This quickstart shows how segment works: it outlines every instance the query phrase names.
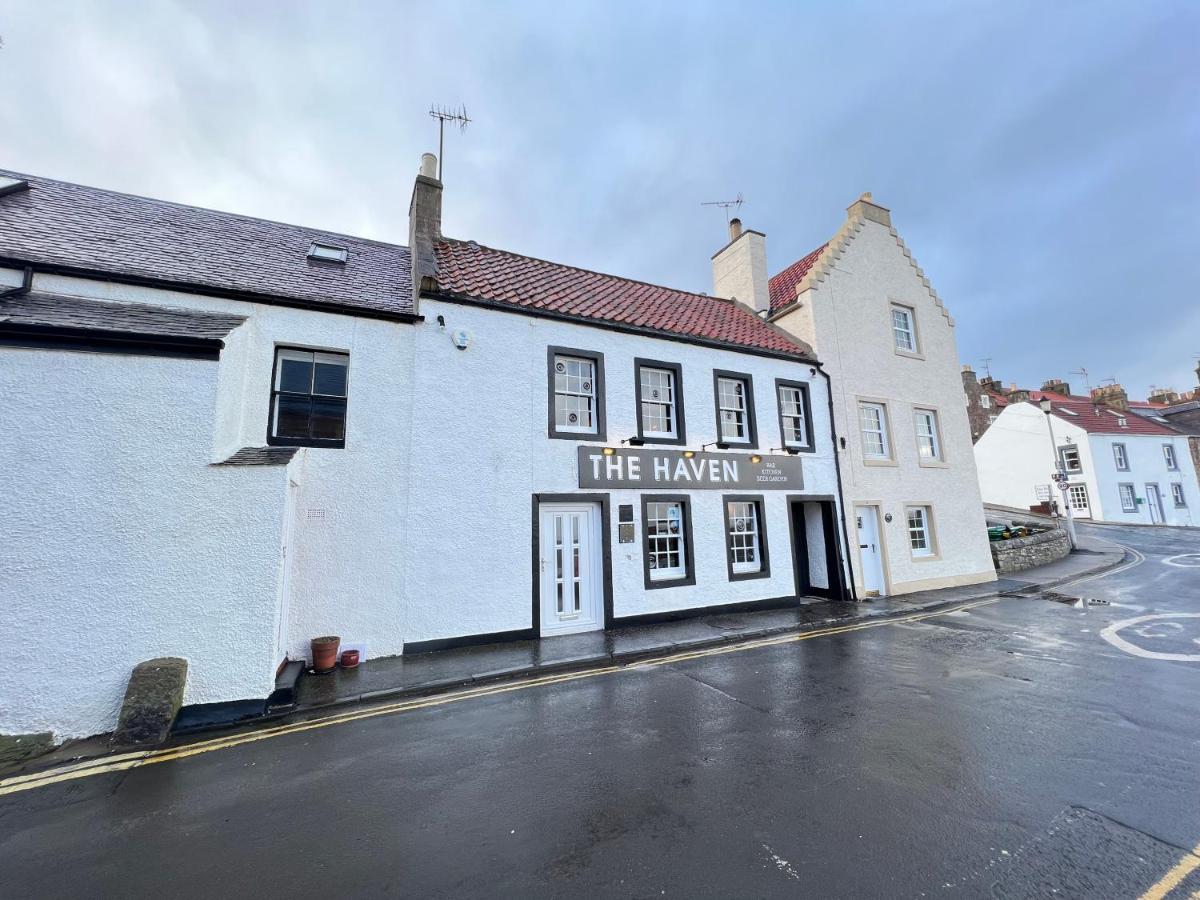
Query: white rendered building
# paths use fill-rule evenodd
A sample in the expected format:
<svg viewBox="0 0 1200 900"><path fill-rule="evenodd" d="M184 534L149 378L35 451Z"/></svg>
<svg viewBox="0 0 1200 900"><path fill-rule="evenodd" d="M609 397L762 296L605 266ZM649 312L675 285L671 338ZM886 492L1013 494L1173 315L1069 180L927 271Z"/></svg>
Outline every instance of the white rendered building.
<svg viewBox="0 0 1200 900"><path fill-rule="evenodd" d="M1062 505L1063 499L1051 479L1057 461L1068 476L1066 498L1077 518L1116 523L1179 525L1200 524L1195 512L1197 480L1187 436L1148 417L1103 406L1089 398L1030 391L1030 401L1009 403L974 446L981 490L985 503L1024 509L1042 504L1052 496ZM1052 411L1048 418L1038 404L1042 398L1050 398Z"/></svg>
<svg viewBox="0 0 1200 900"><path fill-rule="evenodd" d="M735 227L730 243L713 258L715 293L752 301L767 320L813 347L834 384L833 406L855 585L859 596L894 594L990 581L996 578L988 543L963 395L953 320L891 224L890 213L865 195L849 207L846 222L829 242L768 279L764 235Z"/></svg>

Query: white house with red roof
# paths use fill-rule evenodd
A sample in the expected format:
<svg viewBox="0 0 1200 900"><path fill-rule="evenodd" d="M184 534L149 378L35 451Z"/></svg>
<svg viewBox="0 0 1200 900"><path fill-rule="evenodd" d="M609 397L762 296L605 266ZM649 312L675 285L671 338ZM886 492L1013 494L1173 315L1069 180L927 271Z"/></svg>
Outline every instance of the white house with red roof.
<svg viewBox="0 0 1200 900"><path fill-rule="evenodd" d="M846 220L832 239L768 279L764 235L736 227L728 244L713 259L715 293L752 303L768 322L812 347L833 381L833 407L855 584L860 594L893 594L989 581L995 579L962 392L953 319L891 224L890 212L865 195L849 207Z"/></svg>
<svg viewBox="0 0 1200 900"><path fill-rule="evenodd" d="M427 156L412 195L407 247L0 171L0 426L7 436L0 474L0 510L9 526L0 548L6 632L20 641L20 664L0 667L0 733L52 732L59 740L111 730L132 667L154 657L188 660L185 706L251 716L286 698L314 637L333 633L368 658L521 638L543 638L716 611L795 606L808 597L845 597L848 583L828 380L811 348L735 301L637 282L444 237L441 230L442 187Z"/></svg>
<svg viewBox="0 0 1200 900"><path fill-rule="evenodd" d="M1186 435L1144 413L1108 406L1101 399L1041 391L1028 391L1028 400L1006 400L998 416L974 446L980 486L985 503L1023 509L1040 506L1052 497L1062 503L1051 477L1058 465L1067 477L1065 497L1076 517L1102 522L1169 525L1199 525L1196 471ZM1039 403L1049 399L1052 412L1045 414Z"/></svg>

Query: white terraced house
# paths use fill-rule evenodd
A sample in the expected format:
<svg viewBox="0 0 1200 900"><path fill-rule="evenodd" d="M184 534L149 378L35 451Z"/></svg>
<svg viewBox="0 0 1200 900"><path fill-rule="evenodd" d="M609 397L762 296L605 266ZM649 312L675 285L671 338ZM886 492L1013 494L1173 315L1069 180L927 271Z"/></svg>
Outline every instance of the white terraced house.
<svg viewBox="0 0 1200 900"><path fill-rule="evenodd" d="M963 396L953 319L891 224L890 212L864 195L849 207L846 221L831 240L768 279L764 235L734 224L730 243L713 258L714 293L752 303L769 322L813 347L832 379L834 416L855 586L859 596L895 594L995 580Z"/></svg>
<svg viewBox="0 0 1200 900"><path fill-rule="evenodd" d="M1045 391L1029 391L1029 400L1008 403L975 445L981 490L986 503L1022 509L1041 505L1051 498L1070 504L1074 517L1101 522L1177 526L1200 524L1195 508L1200 499L1188 436L1166 424L1164 417L1109 407L1090 397L1063 395ZM1051 477L1058 465L1067 477L1065 498L1060 497ZM1051 410L1049 416L1039 407L1042 400L1050 400Z"/></svg>
<svg viewBox="0 0 1200 900"><path fill-rule="evenodd" d="M0 667L0 734L52 731L58 740L111 730L131 667L152 657L187 659L186 707L260 714L318 635L335 634L367 658L518 638L535 639L714 611L796 606L808 597L845 597L845 552L827 379L811 349L733 301L622 279L442 236L442 187L427 156L412 191L407 247L11 173L0 173L0 424L6 437L0 468L0 509L7 527L0 554L6 633L21 636L21 664Z"/></svg>

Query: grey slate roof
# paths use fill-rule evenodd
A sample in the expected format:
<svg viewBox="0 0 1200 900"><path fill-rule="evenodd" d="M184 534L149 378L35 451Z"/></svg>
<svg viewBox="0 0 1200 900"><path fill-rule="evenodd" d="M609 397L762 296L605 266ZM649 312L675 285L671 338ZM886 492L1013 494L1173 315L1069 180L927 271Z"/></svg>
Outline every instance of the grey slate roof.
<svg viewBox="0 0 1200 900"><path fill-rule="evenodd" d="M245 447L238 450L228 458L212 465L223 466L249 466L272 465L286 465L298 450L294 447Z"/></svg>
<svg viewBox="0 0 1200 900"><path fill-rule="evenodd" d="M246 320L243 316L138 304L110 302L44 293L31 293L6 297L0 296L0 324L42 326L177 338L194 338L220 340Z"/></svg>
<svg viewBox="0 0 1200 900"><path fill-rule="evenodd" d="M392 317L413 314L409 249L402 246L94 188L0 169L0 174L29 181L29 188L0 195L0 258L38 264L96 270L119 276L145 278L228 292L247 292L319 307ZM313 241L346 248L350 254L345 265L309 262L306 255Z"/></svg>

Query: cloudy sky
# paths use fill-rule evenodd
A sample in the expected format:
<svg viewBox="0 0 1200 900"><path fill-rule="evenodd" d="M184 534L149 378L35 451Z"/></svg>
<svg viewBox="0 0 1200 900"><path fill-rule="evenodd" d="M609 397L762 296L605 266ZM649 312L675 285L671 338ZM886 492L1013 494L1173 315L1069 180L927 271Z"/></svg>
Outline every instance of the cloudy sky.
<svg viewBox="0 0 1200 900"><path fill-rule="evenodd" d="M707 3L552 3L65 2L0 0L0 167L400 242L405 239L408 196L420 153L437 147L429 104L466 104L473 124L447 138L445 231L456 237L695 291L710 289L709 257L725 240L723 214L700 203L744 194L743 220L766 234L772 273L829 238L862 190L893 210L893 221L956 318L960 358L1007 380L1033 383L1085 367L1093 384L1114 376L1139 397L1153 384L1192 387L1200 333L1200 4L1163 2Z"/></svg>

